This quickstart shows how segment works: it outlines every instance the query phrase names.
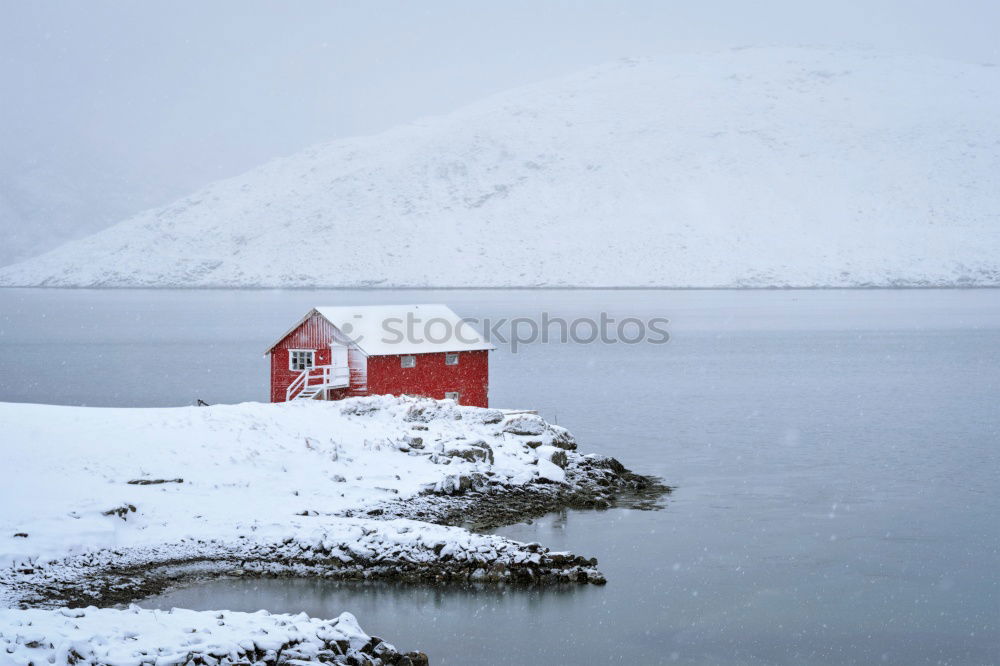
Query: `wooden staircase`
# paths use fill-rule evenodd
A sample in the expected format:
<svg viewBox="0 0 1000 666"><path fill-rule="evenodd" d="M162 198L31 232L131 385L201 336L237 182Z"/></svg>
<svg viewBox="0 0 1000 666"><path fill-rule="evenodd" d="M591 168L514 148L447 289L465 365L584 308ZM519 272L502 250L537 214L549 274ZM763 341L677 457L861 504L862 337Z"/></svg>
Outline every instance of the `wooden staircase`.
<svg viewBox="0 0 1000 666"><path fill-rule="evenodd" d="M317 399L326 389L339 388L345 388L349 386L349 368L345 366L324 365L306 369L286 388L286 401Z"/></svg>

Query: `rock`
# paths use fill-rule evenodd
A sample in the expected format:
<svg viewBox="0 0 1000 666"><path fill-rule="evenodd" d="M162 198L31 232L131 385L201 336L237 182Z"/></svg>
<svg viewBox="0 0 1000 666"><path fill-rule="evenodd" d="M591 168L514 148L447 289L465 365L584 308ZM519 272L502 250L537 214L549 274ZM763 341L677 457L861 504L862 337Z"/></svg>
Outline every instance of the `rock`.
<svg viewBox="0 0 1000 666"><path fill-rule="evenodd" d="M543 483L566 483L566 474L564 470L552 462L544 458L539 458L537 462L538 471L537 472L536 482Z"/></svg>
<svg viewBox="0 0 1000 666"><path fill-rule="evenodd" d="M485 440L476 440L468 443L468 446L480 449L486 452L486 458L491 465L494 463L494 453L492 448Z"/></svg>
<svg viewBox="0 0 1000 666"><path fill-rule="evenodd" d="M551 443L552 445L565 450L577 450L577 445L574 436L566 429L559 426L549 424L548 429L551 435Z"/></svg>
<svg viewBox="0 0 1000 666"><path fill-rule="evenodd" d="M472 489L476 491L482 491L486 489L490 486L491 481L486 475L478 473L474 473L469 476L472 485Z"/></svg>
<svg viewBox="0 0 1000 666"><path fill-rule="evenodd" d="M406 435L403 439L404 443L410 448L415 449L424 449L423 438L418 436Z"/></svg>
<svg viewBox="0 0 1000 666"><path fill-rule="evenodd" d="M482 440L477 442L447 447L444 448L443 455L450 457L457 457L473 463L478 462L489 462L491 465L494 461L494 455L491 447Z"/></svg>
<svg viewBox="0 0 1000 666"><path fill-rule="evenodd" d="M436 412L438 412L437 405L432 401L423 401L410 404L404 416L404 421L425 423L431 421L437 416Z"/></svg>
<svg viewBox="0 0 1000 666"><path fill-rule="evenodd" d="M505 418L502 411L494 409L487 409L482 412L482 422L485 424L492 424L499 423Z"/></svg>
<svg viewBox="0 0 1000 666"><path fill-rule="evenodd" d="M359 399L346 402L341 409L341 414L347 414L366 415L376 412L380 410L377 399Z"/></svg>
<svg viewBox="0 0 1000 666"><path fill-rule="evenodd" d="M379 637L372 636L369 640L360 650L363 654L374 655L376 649L383 641Z"/></svg>
<svg viewBox="0 0 1000 666"><path fill-rule="evenodd" d="M117 516L123 520L126 520L128 512L137 512L137 508L131 504L124 504L105 511L101 514L105 516L110 516L114 515Z"/></svg>
<svg viewBox="0 0 1000 666"><path fill-rule="evenodd" d="M472 479L466 475L453 475L447 477L435 485L434 491L439 494L460 494L472 488Z"/></svg>
<svg viewBox="0 0 1000 666"><path fill-rule="evenodd" d="M447 448L443 451L443 455L454 458L460 458L472 462L480 461L485 459L485 453L478 449L464 448Z"/></svg>
<svg viewBox="0 0 1000 666"><path fill-rule="evenodd" d="M425 653L419 652L409 652L402 656L399 662L399 666L429 666L429 658Z"/></svg>
<svg viewBox="0 0 1000 666"><path fill-rule="evenodd" d="M503 431L514 435L535 436L542 435L545 431L547 425L543 419L537 415L533 414L518 414L507 418L503 426Z"/></svg>
<svg viewBox="0 0 1000 666"><path fill-rule="evenodd" d="M528 447L535 449L543 445L543 442L539 440L531 440L526 442L525 442Z"/></svg>
<svg viewBox="0 0 1000 666"><path fill-rule="evenodd" d="M487 488L489 484L488 478L484 474L475 473L471 474L458 474L449 476L434 485L431 491L435 494L456 495L461 495L470 490L481 491Z"/></svg>
<svg viewBox="0 0 1000 666"><path fill-rule="evenodd" d="M592 463L597 467L601 467L610 470L616 474L622 474L628 470L618 461L612 457L599 457L595 456Z"/></svg>
<svg viewBox="0 0 1000 666"><path fill-rule="evenodd" d="M554 446L541 446L536 449L536 453L539 455L540 459L544 459L549 461L561 468L565 469L568 462L568 458L565 450Z"/></svg>

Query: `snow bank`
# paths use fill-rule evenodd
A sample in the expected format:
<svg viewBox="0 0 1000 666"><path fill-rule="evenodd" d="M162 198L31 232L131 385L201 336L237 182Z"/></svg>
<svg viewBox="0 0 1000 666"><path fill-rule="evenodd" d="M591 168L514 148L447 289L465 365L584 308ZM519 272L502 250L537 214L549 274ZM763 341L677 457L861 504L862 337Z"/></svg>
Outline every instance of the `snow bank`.
<svg viewBox="0 0 1000 666"><path fill-rule="evenodd" d="M376 396L339 402L320 401L161 409L107 409L0 403L0 423L4 423L5 468L16 471L0 487L0 567L109 547L138 546L197 539L282 539L290 534L307 535L326 527L344 510L361 511L386 500L449 489L454 479L483 477L523 484L538 476L537 455L526 439L503 431L503 413L430 400Z"/></svg>
<svg viewBox="0 0 1000 666"><path fill-rule="evenodd" d="M53 605L52 600L75 606L113 602L144 596L173 584L185 576L221 575L240 576L266 575L334 578L340 580L390 579L398 581L442 583L454 582L521 583L605 583L603 575L595 568L596 562L566 552L552 551L536 543L525 544L497 536L473 533L458 527L448 527L406 519L379 520L340 518L309 531L292 533L277 541L255 538L231 540L188 540L151 546L102 549L57 560L38 561L0 570L0 601L22 606Z"/></svg>
<svg viewBox="0 0 1000 666"><path fill-rule="evenodd" d="M0 285L53 286L725 286L1000 285L1000 198L995 187L1000 158L1000 67L848 49L751 48L622 61L504 93L452 113L370 136L319 145L237 176L0 272Z"/></svg>
<svg viewBox="0 0 1000 666"><path fill-rule="evenodd" d="M149 664L270 664L312 661L327 663L374 663L382 657L395 657L396 651L392 645L371 638L362 631L353 615L345 613L332 620L313 619L305 615L272 615L266 612L195 611L178 609L167 611L145 610L134 607L124 610L89 608L84 609L40 610L0 610L0 664L67 664L84 663L96 666L137 666Z"/></svg>
<svg viewBox="0 0 1000 666"><path fill-rule="evenodd" d="M337 402L303 402L161 409L104 409L0 403L7 469L15 471L0 488L0 600L19 604L57 588L78 585L76 599L97 600L101 596L85 587L93 572L117 569L127 585L128 569L150 564L215 560L243 570L281 565L284 571L334 567L341 577L361 577L382 571L398 577L445 576L467 579L530 579L543 576L573 580L602 580L590 563L496 537L412 520L373 520L389 502L548 481L565 482L566 452L576 448L571 434L535 416L459 406L450 401L376 396Z"/></svg>

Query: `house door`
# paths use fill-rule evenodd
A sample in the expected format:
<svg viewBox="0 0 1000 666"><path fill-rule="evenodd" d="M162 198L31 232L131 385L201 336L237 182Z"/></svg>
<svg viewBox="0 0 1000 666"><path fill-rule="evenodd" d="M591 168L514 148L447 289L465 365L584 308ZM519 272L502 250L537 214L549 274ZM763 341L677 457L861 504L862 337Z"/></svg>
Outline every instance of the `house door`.
<svg viewBox="0 0 1000 666"><path fill-rule="evenodd" d="M331 346L331 375L332 383L339 386L348 386L349 380L348 347L333 343Z"/></svg>

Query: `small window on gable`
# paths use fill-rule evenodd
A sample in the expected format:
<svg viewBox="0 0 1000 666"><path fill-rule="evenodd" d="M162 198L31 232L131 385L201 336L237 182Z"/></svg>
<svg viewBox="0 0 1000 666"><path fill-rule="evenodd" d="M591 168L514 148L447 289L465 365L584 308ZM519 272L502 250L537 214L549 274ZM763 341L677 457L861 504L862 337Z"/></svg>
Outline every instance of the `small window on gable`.
<svg viewBox="0 0 1000 666"><path fill-rule="evenodd" d="M445 360L445 365L458 365L459 361L459 357L458 353L446 353Z"/></svg>
<svg viewBox="0 0 1000 666"><path fill-rule="evenodd" d="M413 355L405 355L401 357L401 368L411 368L415 367L416 363L416 357Z"/></svg>
<svg viewBox="0 0 1000 666"><path fill-rule="evenodd" d="M455 400L456 404L460 404L460 393L456 391L454 392L445 392L445 399Z"/></svg>
<svg viewBox="0 0 1000 666"><path fill-rule="evenodd" d="M293 371L303 371L314 367L314 356L315 352L312 350L289 350L289 369Z"/></svg>

